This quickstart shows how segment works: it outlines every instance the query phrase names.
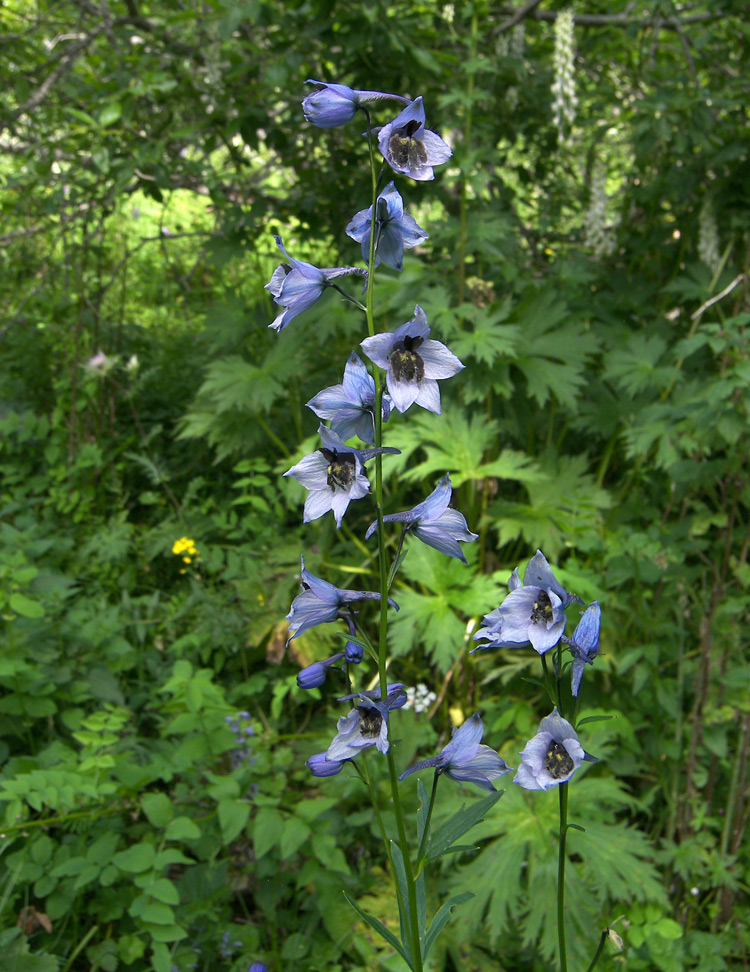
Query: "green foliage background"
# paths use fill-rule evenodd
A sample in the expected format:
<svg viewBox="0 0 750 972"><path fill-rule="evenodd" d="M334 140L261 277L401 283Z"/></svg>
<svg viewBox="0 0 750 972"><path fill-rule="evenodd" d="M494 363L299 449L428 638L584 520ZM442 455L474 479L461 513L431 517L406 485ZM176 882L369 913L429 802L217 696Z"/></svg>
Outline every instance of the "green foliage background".
<svg viewBox="0 0 750 972"><path fill-rule="evenodd" d="M444 389L444 414L393 415L386 440L403 450L389 465L389 508L410 507L447 471L478 542L466 550L472 569L411 547L397 594L402 609L390 631L394 673L438 692L441 705L425 715L400 714L399 762L430 753L450 732L449 710L482 711L488 740L512 765L547 707L526 652L467 653L467 627L500 602L511 570L541 546L566 586L604 606L603 652L584 680L583 704L615 719L587 726L586 747L604 759L571 789L571 865L568 891L572 963L585 969L602 928L619 917L625 952L608 949L601 968L713 971L747 968L750 671L748 660L750 509L747 451L750 396L748 26L743 0L575 3L577 115L568 140L559 143L550 94L556 0L535 5L514 29L514 10L487 4L246 0L7 1L0 9L1 238L0 409L0 971L200 969L351 970L404 968L343 902L342 888L387 924L394 916L379 840L356 777L314 781L303 760L327 746L339 710L323 692L297 690L298 668L341 647L328 627L310 632L284 653L285 615L298 588L299 557L339 586L378 586L372 551L361 541L372 510L355 503L338 535L330 517L301 528L302 490L279 474L314 446L317 422L303 403L341 378L344 361L361 339L353 314L329 294L278 337L266 327L275 312L264 287L278 261L272 233L281 233L292 255L327 267L359 261L343 227L369 202L361 124L324 132L305 125L298 106L308 77L424 97L430 123L452 142L455 156L432 184L398 182L409 208L431 235L402 273L379 277L376 306L383 329L410 319L415 302L468 367ZM555 801L510 787L479 828L478 850L442 859L433 884L441 898L475 890L430 957L432 970L547 969L554 953ZM608 201L597 226L613 244L607 255L590 244L595 173L603 171ZM245 710L255 730L246 759L227 720ZM436 822L476 796L443 787ZM179 537L193 538L201 556L187 565L171 549ZM104 374L84 366L100 350L112 360ZM714 257L699 247L713 213Z"/></svg>

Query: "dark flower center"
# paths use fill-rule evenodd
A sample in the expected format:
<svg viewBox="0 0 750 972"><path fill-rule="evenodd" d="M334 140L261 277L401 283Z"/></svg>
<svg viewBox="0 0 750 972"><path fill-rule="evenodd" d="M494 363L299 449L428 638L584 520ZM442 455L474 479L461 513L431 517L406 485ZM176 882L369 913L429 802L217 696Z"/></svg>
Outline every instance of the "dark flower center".
<svg viewBox="0 0 750 972"><path fill-rule="evenodd" d="M428 159L427 151L422 141L412 137L420 127L420 123L413 119L407 125L393 133L389 140L389 153L394 163L400 167L419 168L427 163Z"/></svg>
<svg viewBox="0 0 750 972"><path fill-rule="evenodd" d="M356 464L354 454L348 453L340 454L334 451L323 448L319 450L323 455L329 464L327 470L327 484L334 493L336 488L347 489L353 484L356 478Z"/></svg>
<svg viewBox="0 0 750 972"><path fill-rule="evenodd" d="M378 710L358 706L357 710L361 716L360 727L360 733L362 737L369 738L374 738L379 736L382 723L382 716Z"/></svg>
<svg viewBox="0 0 750 972"><path fill-rule="evenodd" d="M568 775L574 768L574 762L563 745L553 740L550 745L544 759L544 768L554 780L558 780Z"/></svg>
<svg viewBox="0 0 750 972"><path fill-rule="evenodd" d="M534 604L530 620L535 624L547 624L553 619L554 611L548 594L541 590Z"/></svg>
<svg viewBox="0 0 750 972"><path fill-rule="evenodd" d="M425 377L424 362L417 350L423 343L423 338L406 336L404 339L395 343L389 357L389 363L393 376L396 380L409 382L414 381L419 382Z"/></svg>

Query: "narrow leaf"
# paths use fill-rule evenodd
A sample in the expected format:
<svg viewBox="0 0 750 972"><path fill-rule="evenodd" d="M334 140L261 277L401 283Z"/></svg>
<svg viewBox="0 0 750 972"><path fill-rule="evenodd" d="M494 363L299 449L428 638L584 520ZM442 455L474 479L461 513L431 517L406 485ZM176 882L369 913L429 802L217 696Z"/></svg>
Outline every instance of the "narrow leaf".
<svg viewBox="0 0 750 972"><path fill-rule="evenodd" d="M602 721L609 721L615 717L611 715L595 715L581 719L577 724L578 727L588 723L592 723Z"/></svg>
<svg viewBox="0 0 750 972"><path fill-rule="evenodd" d="M475 896L473 892L465 892L451 898L443 904L436 914L424 939L423 950L423 961L426 960L429 951L439 934L450 918L452 908L467 901Z"/></svg>
<svg viewBox="0 0 750 972"><path fill-rule="evenodd" d="M404 948L401 943L378 919L362 910L348 893L344 891L344 896L348 902L360 916L367 923L385 939L401 956L406 961L410 968L414 968Z"/></svg>
<svg viewBox="0 0 750 972"><path fill-rule="evenodd" d="M456 814L443 824L433 836L426 859L430 861L442 855L455 841L483 819L485 815L500 798L504 791L498 791L468 806L463 806Z"/></svg>

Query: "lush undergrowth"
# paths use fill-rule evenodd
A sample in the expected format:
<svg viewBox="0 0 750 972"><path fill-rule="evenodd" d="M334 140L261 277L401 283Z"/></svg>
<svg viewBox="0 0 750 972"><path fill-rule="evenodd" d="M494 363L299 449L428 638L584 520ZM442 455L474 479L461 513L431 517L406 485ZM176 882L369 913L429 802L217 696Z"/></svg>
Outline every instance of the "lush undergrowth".
<svg viewBox="0 0 750 972"><path fill-rule="evenodd" d="M337 691L298 689L299 668L342 648L330 625L310 631L286 648L288 607L299 590L302 488L280 474L317 446L307 400L338 381L352 341L349 314L331 292L279 336L266 327L276 314L267 292L278 231L292 255L329 267L359 262L359 249L343 232L353 213L369 205L357 180L367 149L357 125L311 137L298 113L306 77L424 96L430 120L455 150L429 195L410 183L410 209L431 231L402 274L377 279L383 328L408 320L418 299L435 331L467 365L444 392L444 415L392 416L387 428L402 450L388 465L391 508L407 509L423 498L421 483L450 473L458 505L480 538L466 549L470 570L426 548L410 548L400 576L389 647L397 677L436 692L398 748L402 764L442 743L481 700L486 736L512 766L548 703L525 651L469 652L471 630L503 599L511 570L541 547L566 586L606 606L601 654L581 691L593 713L605 689L610 720L590 725L589 747L604 763L578 785L573 819L588 832L569 836L570 967L584 972L588 942L616 918L625 951L609 947L601 968L720 971L748 966L750 688L746 633L750 600L748 200L748 30L741 2L576 4L575 69L554 110L554 21L563 4L538 4L514 27L510 11L476 5L208 3L12 3L2 7L0 51L12 79L0 94L2 198L0 412L0 972L227 969L243 972L256 959L280 970L400 970L404 965L344 902L342 888L385 922L395 913L379 836L356 775L316 780L304 760L329 744ZM477 848L443 860L439 895L475 892L430 958L432 970L548 969L554 957L555 814L512 785L477 830ZM331 517L303 528L309 569L343 588L377 589L377 564L362 539L373 511L355 503L338 535ZM476 797L466 790L443 795L436 822ZM387 806L386 774L374 782Z"/></svg>

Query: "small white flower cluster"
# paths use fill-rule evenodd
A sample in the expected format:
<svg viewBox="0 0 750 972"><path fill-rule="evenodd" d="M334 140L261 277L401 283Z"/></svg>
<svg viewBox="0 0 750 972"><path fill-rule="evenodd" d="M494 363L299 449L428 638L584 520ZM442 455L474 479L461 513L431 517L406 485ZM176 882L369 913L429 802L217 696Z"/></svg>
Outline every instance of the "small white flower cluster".
<svg viewBox="0 0 750 972"><path fill-rule="evenodd" d="M406 689L407 700L402 707L406 709L413 708L416 713L422 713L428 710L436 700L438 696L423 683L418 683L416 688L410 687Z"/></svg>
<svg viewBox="0 0 750 972"><path fill-rule="evenodd" d="M509 50L510 56L519 60L523 60L525 49L525 26L523 22L516 25L512 30L510 34Z"/></svg>
<svg viewBox="0 0 750 972"><path fill-rule="evenodd" d="M701 260L714 274L717 270L721 259L718 225L713 205L710 199L706 199L701 208L699 215L698 255Z"/></svg>
<svg viewBox="0 0 750 972"><path fill-rule="evenodd" d="M560 143L565 141L565 127L572 128L575 118L578 101L575 88L574 69L575 46L574 41L574 23L572 10L566 10L557 15L554 26L555 42L553 63L554 67L554 80L552 86L554 119L558 130Z"/></svg>
<svg viewBox="0 0 750 972"><path fill-rule="evenodd" d="M606 168L601 165L596 165L592 174L590 202L584 217L585 233L584 244L591 249L595 257L599 258L611 256L616 248L616 240L615 236L616 222L607 222L607 207L609 198L606 191Z"/></svg>

